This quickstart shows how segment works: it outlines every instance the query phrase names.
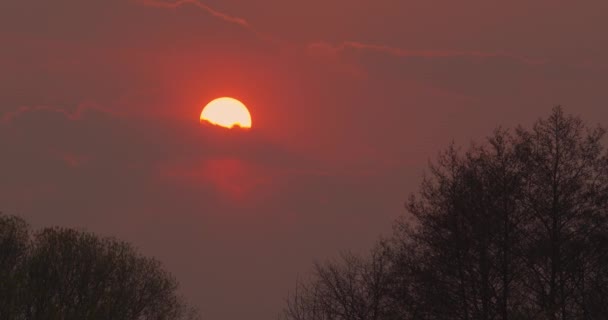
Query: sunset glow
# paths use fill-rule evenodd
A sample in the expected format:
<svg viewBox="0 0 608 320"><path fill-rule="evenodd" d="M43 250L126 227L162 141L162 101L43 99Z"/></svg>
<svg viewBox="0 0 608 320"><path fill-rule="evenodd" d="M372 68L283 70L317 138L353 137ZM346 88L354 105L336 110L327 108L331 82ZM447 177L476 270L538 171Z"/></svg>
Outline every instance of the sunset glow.
<svg viewBox="0 0 608 320"><path fill-rule="evenodd" d="M258 0L130 0L90 1L0 0L0 269L0 319L32 319L311 320L608 320L608 0L556 1Z"/></svg>
<svg viewBox="0 0 608 320"><path fill-rule="evenodd" d="M252 123L250 114L246 106L241 102L233 98L227 97L223 97L214 100L207 104L200 115L200 120L201 122L205 121L215 125L221 126L227 128L233 128L234 126L238 126L242 128L251 128Z"/></svg>

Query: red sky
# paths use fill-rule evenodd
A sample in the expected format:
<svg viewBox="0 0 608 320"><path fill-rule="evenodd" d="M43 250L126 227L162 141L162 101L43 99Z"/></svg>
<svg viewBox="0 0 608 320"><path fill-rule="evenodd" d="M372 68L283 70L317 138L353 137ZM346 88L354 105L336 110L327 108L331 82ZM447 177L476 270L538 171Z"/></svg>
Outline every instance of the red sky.
<svg viewBox="0 0 608 320"><path fill-rule="evenodd" d="M428 161L452 141L466 146L471 139L481 140L499 125L529 124L557 104L591 122L608 122L608 19L607 1L496 1L314 0L297 2L273 0L149 0L67 1L11 0L0 3L0 150L0 210L24 216L36 227L55 225L70 226L132 241L146 254L158 257L180 280L185 294L212 320L268 319L276 316L295 280L310 271L313 261L334 257L342 250L364 251L382 234L388 234L392 220L405 213L402 205L408 194L415 191ZM199 126L198 116L205 103L224 94L238 98L250 107L255 129L246 134L210 131Z"/></svg>

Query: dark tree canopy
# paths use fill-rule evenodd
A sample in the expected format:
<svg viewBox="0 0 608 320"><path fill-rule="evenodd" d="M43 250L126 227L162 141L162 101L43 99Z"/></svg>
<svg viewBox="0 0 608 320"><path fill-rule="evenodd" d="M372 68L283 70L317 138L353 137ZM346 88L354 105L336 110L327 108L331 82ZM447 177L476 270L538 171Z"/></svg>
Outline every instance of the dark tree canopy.
<svg viewBox="0 0 608 320"><path fill-rule="evenodd" d="M20 267L24 265L27 255L29 231L26 223L22 220L13 216L5 216L0 213L0 319L5 319L18 318L10 316L21 313L22 300L20 296L24 278L23 269Z"/></svg>
<svg viewBox="0 0 608 320"><path fill-rule="evenodd" d="M132 246L127 243L110 238L103 238L93 234L64 228L48 228L32 234L24 221L12 216L0 215L0 319L113 319L136 320L142 319L167 320L195 318L197 314L184 303L177 293L178 284L170 274L163 270L159 262L153 259L141 256Z"/></svg>
<svg viewBox="0 0 608 320"><path fill-rule="evenodd" d="M547 119L538 120L531 129L498 130L483 144L473 146L463 152L453 145L444 152L431 167L417 194L410 197L406 204L409 214L397 221L392 238L382 244L384 269L374 279L382 279L372 291L380 293L381 297L366 294L368 283L351 280L348 270L365 271L357 261L345 260L339 265L317 266L315 277L308 282L299 284L296 293L289 297L284 318L293 320L332 319L444 319L453 320L484 319L605 319L608 311L608 157L603 147L604 129L587 127L579 118L565 115L560 107L556 107ZM360 313L353 317L336 312L335 305L347 304L357 311L377 302L386 309L381 313ZM340 275L348 290L334 290L332 295L319 295L315 288L336 287L336 278L321 276L338 269L347 270ZM322 310L323 317L315 317L296 312L300 310ZM370 258L371 264L379 259L375 249ZM351 298L353 290L358 293L359 299Z"/></svg>

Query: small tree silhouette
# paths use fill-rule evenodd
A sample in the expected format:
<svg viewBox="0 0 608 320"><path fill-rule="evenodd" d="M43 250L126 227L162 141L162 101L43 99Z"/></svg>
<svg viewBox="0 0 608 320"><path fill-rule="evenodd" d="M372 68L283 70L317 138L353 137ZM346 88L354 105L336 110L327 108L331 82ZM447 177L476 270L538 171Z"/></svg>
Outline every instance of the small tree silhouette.
<svg viewBox="0 0 608 320"><path fill-rule="evenodd" d="M128 243L109 238L103 238L93 234L64 228L46 228L32 235L24 221L12 216L0 215L0 319L121 319L128 320L151 319L195 319L199 315L185 304L177 294L178 284L170 274L163 270L159 262L142 256Z"/></svg>

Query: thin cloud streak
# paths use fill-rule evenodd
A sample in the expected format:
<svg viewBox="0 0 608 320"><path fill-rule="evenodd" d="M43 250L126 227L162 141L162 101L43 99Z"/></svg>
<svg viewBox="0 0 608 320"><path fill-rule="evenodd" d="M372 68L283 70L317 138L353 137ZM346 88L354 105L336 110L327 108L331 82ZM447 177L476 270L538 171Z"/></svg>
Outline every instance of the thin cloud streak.
<svg viewBox="0 0 608 320"><path fill-rule="evenodd" d="M244 18L233 16L219 11L209 6L198 0L179 0L171 2L168 2L160 0L133 0L146 6L159 8L174 9L187 5L192 5L206 12L212 16L219 19L232 24L237 25L250 31L262 40L269 42L276 42L272 37L257 30Z"/></svg>
<svg viewBox="0 0 608 320"><path fill-rule="evenodd" d="M398 57L425 58L441 58L460 57L483 58L506 58L518 61L528 65L536 65L545 64L547 60L525 57L503 52L464 51L450 50L412 50L384 45L373 44L355 41L344 41L336 45L323 41L308 44L307 49L308 53L336 56L349 49L357 50L378 52ZM170 2L159 0L133 0L146 6L169 9L175 9L183 6L190 5L194 6L221 20L244 28L255 34L259 38L264 41L284 45L286 44L272 36L261 32L254 28L248 20L219 11L198 0L179 0ZM348 72L361 76L361 71L355 71L352 66L348 68Z"/></svg>
<svg viewBox="0 0 608 320"><path fill-rule="evenodd" d="M195 0L180 0L173 2L168 2L156 0L136 0L136 1L145 5L154 7L163 8L169 8L174 9L186 5L190 4L202 9L210 14L215 17L219 18L228 22L240 25L247 28L251 28L250 24L245 19L238 17L231 16L227 14L218 11L199 1Z"/></svg>
<svg viewBox="0 0 608 320"><path fill-rule="evenodd" d="M462 51L448 50L411 50L383 45L379 45L353 41L345 41L337 45L333 45L326 42L318 42L309 44L309 48L317 52L324 50L326 54L337 55L349 49L379 52L398 57L438 58L462 57L483 58L506 58L516 60L526 64L533 65L545 64L548 61L541 59L534 59L503 52Z"/></svg>
<svg viewBox="0 0 608 320"><path fill-rule="evenodd" d="M56 113L61 114L67 119L73 121L77 121L82 119L85 112L92 110L99 111L108 114L117 115L116 111L111 111L105 108L89 104L80 104L76 106L75 110L71 111L64 108L43 105L35 106L21 106L14 110L6 112L0 116L0 124L7 124L22 115L27 113L41 111L48 111Z"/></svg>

